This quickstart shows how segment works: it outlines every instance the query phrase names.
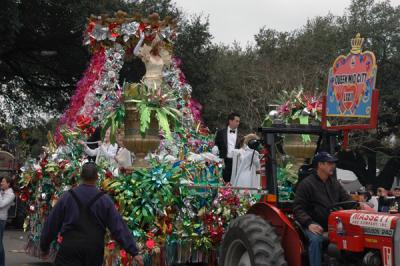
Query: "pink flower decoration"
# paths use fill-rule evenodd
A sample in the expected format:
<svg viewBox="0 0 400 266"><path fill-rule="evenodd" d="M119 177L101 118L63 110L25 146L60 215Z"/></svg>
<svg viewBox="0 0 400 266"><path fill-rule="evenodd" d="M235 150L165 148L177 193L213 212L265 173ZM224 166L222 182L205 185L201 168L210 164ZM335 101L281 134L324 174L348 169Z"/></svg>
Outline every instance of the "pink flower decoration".
<svg viewBox="0 0 400 266"><path fill-rule="evenodd" d="M202 122L201 112L203 108L201 104L196 100L192 98L191 97L189 104L191 111L193 115L194 120L197 122Z"/></svg>
<svg viewBox="0 0 400 266"><path fill-rule="evenodd" d="M277 113L284 114L285 114L290 112L289 104L291 103L287 102L283 105L279 106L277 111L279 112Z"/></svg>
<svg viewBox="0 0 400 266"><path fill-rule="evenodd" d="M100 79L103 68L106 60L105 59L104 49L101 49L92 56L89 66L82 77L77 84L75 93L72 97L68 108L61 117L58 122L55 134L55 138L58 143L62 143L62 137L59 129L63 126L68 126L66 127L72 128L76 123L77 116L79 112L84 105L87 94L94 90L93 86L96 81Z"/></svg>

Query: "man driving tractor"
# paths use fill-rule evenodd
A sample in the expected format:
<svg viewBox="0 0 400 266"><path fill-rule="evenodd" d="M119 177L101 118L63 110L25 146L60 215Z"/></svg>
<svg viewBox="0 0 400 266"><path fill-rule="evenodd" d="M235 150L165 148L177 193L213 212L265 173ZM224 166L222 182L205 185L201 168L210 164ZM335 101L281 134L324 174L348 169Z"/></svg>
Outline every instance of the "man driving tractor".
<svg viewBox="0 0 400 266"><path fill-rule="evenodd" d="M327 225L330 212L329 208L337 202L351 201L351 196L345 191L336 178L333 178L337 160L334 156L326 152L318 152L313 159L312 164L315 171L299 183L296 190L293 208L295 219L300 222L304 229L307 237L309 241L309 245L308 249L310 266L320 266L322 262L322 252L323 232L327 231Z"/></svg>

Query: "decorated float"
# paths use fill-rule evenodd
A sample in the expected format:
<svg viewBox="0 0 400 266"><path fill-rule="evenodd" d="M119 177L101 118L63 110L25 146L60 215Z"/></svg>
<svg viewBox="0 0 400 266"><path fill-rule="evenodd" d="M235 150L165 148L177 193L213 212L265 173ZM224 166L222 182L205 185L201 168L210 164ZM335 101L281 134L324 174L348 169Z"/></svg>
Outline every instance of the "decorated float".
<svg viewBox="0 0 400 266"><path fill-rule="evenodd" d="M178 263L197 262L211 265L216 263L216 250L229 221L247 210L254 200L249 194L239 195L232 188L224 186L220 178L223 165L219 158L211 153L214 137L202 123L200 114L201 106L191 98L191 88L180 68L180 59L173 56L173 46L176 36L176 23L168 17L161 21L156 13L148 17L130 16L123 12L117 12L113 18L105 16L93 16L89 18L84 35L84 43L90 50L92 55L88 67L79 81L69 106L59 120L56 132L48 135L48 145L40 160L30 160L23 165L21 200L27 202L29 211L24 228L29 232L27 253L40 257L39 240L42 226L48 214L61 195L79 183L79 171L87 157L81 144L88 141L100 127L103 136L108 129L113 143L119 131L124 130L124 145L138 156L132 168L120 168L106 161L99 161L99 186L113 198L116 207L123 217L142 251L146 265L170 265ZM119 79L119 73L125 61L138 55L146 66L146 73L140 83L122 83ZM133 265L130 256L109 237L105 249L105 261L107 265ZM51 254L55 255L58 242L54 242Z"/></svg>
<svg viewBox="0 0 400 266"><path fill-rule="evenodd" d="M48 214L61 195L79 183L79 171L87 157L81 142L91 143L95 132L100 130L103 137L109 129L111 142L115 141L118 132L124 131L124 145L136 155L133 167L123 168L106 161L99 161L99 186L111 196L143 253L146 265L167 265L191 263L216 264L218 247L229 222L236 217L245 213L256 200L250 193L236 193L235 189L224 185L221 178L223 162L212 153L214 137L201 121L201 107L191 96L191 88L180 68L181 61L173 55L173 47L176 36L176 22L170 18L160 19L156 13L148 17L130 16L123 12L117 12L114 17L93 16L88 19L84 34L84 44L90 49L92 56L85 72L79 81L69 106L59 120L56 132L48 135L48 145L40 160L28 160L23 167L20 198L27 203L29 213L24 226L29 233L27 250L31 255L40 257L39 240L42 226ZM308 95L301 88L290 93L284 93L280 102L265 120L263 126L268 128L272 123L293 124L321 124L325 127L331 127L334 121L326 116L359 115L352 106L337 110L329 107L341 97L351 97L359 89L341 89L342 79L331 79L333 86L338 86L326 101L320 101L320 96ZM286 139L290 144L282 154L278 174L279 200L290 200L293 196L293 186L297 180L297 164L286 157L298 153L313 155L309 152L314 150L313 141L307 134L298 139ZM135 56L140 57L147 71L140 83L121 82L119 73L125 62ZM105 265L132 265L132 258L108 236L105 248ZM339 58L332 71L341 73L341 67L353 62ZM324 103L331 112L321 118L321 111ZM57 240L52 245L52 255L57 253ZM360 103L363 107L371 100L364 97ZM363 108L364 112L375 115L374 109ZM375 98L377 93L373 91L368 96Z"/></svg>

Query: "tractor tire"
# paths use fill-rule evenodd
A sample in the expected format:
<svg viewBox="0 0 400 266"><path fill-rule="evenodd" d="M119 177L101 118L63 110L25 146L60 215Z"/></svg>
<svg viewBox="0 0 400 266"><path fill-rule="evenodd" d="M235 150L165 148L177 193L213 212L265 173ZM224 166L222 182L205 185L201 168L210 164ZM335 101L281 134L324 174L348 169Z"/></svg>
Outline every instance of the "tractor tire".
<svg viewBox="0 0 400 266"><path fill-rule="evenodd" d="M219 265L224 266L286 266L287 264L284 257L284 251L280 243L280 239L275 232L273 227L269 223L259 216L251 214L248 214L237 218L231 222L224 236L220 252L220 261Z"/></svg>

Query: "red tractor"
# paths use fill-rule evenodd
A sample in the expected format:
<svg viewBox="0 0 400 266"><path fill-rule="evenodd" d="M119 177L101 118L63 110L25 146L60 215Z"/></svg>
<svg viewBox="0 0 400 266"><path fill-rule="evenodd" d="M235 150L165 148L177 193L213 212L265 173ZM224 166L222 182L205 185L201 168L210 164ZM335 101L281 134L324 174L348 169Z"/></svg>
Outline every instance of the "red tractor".
<svg viewBox="0 0 400 266"><path fill-rule="evenodd" d="M231 222L222 242L219 265L226 266L259 266L263 265L279 266L286 265L293 266L308 265L307 252L307 239L300 224L294 220L291 200L281 201L277 177L277 155L282 149L281 145L282 135L293 134L306 134L318 136L315 152L323 150L334 154L338 144L338 137L342 135L340 131L326 131L320 127L310 126L285 126L281 125L268 128L261 128L260 131L263 135L262 143L265 151L265 172L264 176L266 180L263 185L268 192L259 202L252 206L246 215L237 218ZM333 265L376 265L389 266L400 265L400 216L359 210L357 201L339 203L332 207L328 222L328 231L324 245L325 255L325 263L337 263Z"/></svg>

